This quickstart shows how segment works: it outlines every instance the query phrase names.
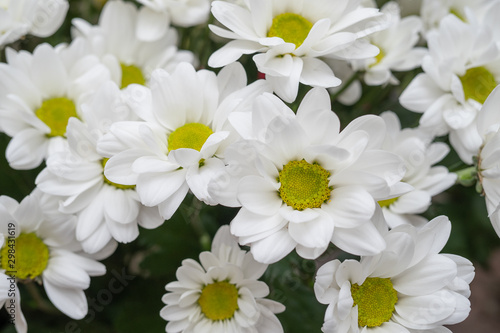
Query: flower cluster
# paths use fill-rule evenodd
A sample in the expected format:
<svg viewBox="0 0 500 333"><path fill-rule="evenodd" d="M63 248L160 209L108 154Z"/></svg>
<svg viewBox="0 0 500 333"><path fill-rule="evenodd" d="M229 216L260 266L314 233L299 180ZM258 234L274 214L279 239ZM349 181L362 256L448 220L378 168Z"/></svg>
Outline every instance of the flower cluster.
<svg viewBox="0 0 500 333"><path fill-rule="evenodd" d="M273 285L273 266L284 274L288 257L315 263L314 274L299 279L325 313L318 328L325 333L422 333L451 332L446 326L464 321L470 313L470 284L475 274L472 262L459 255L441 253L450 237L452 225L448 217L429 209L435 196L448 203L445 192L455 184L472 185L485 197L485 212L500 238L500 116L496 109L500 101L499 0L467 1L423 0L417 14L405 15L398 2L353 0L170 0L104 1L94 20L82 16L70 20L65 41L56 45L36 40L31 52L23 47L32 37L49 37L60 27L76 0L0 0L0 47L4 48L0 65L0 133L10 140L5 149L5 159L13 173L35 171L34 184L19 203L9 195L0 196L0 301L18 332L27 332L30 317L22 315L19 287L34 291L42 284L48 299L63 314L78 321L90 313L85 291L91 286L90 276L106 275L106 264L117 259L146 280L153 272L144 268L151 257L165 253L163 260L171 259L165 248L142 236L149 233L163 239L186 239L200 260L186 259L162 281L166 290L158 316L168 333L278 333L292 330L284 317L292 300L279 296ZM161 234L181 214L189 225L190 234ZM463 171L443 162L451 150L457 156ZM417 126L406 127L406 118L419 113Z"/></svg>

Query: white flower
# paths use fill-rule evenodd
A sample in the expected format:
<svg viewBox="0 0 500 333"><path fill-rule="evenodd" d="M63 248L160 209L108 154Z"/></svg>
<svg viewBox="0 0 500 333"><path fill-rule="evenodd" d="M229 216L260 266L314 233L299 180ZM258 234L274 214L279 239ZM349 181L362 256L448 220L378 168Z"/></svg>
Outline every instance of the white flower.
<svg viewBox="0 0 500 333"><path fill-rule="evenodd" d="M464 21L467 21L474 18L479 19L486 13L488 4L495 2L495 0L423 0L421 5L420 16L423 20L425 31L431 31L438 28L442 19L449 14L452 14Z"/></svg>
<svg viewBox="0 0 500 333"><path fill-rule="evenodd" d="M161 317L169 322L166 327L166 333L207 333L211 332L224 333L256 333L269 332L278 333L283 332L283 328L274 314L284 311L284 305L264 298L269 294L269 288L265 283L257 280L267 270L267 265L256 262L250 253L240 249L234 237L232 237L227 226L222 226L214 237L211 251L202 252L199 257L201 264L191 259L184 260L176 273L177 281L168 283L165 288L169 293L165 294L161 300L167 305L160 312Z"/></svg>
<svg viewBox="0 0 500 333"><path fill-rule="evenodd" d="M399 226L393 229L384 236L388 247L378 255L370 257L362 257L360 262L353 260L340 261L336 259L325 264L318 270L314 287L317 299L328 306L322 331L326 333L385 333L402 332L400 333L452 332L442 326L459 323L467 317L470 311L470 290L469 285L474 276L474 269L470 261L460 256L439 253L447 242L451 229L451 224L447 217L442 216L434 219L422 228L417 229L409 225Z"/></svg>
<svg viewBox="0 0 500 333"><path fill-rule="evenodd" d="M424 72L416 76L402 94L399 102L406 108L412 111L424 113L419 122L421 126L430 130L436 136L444 135L449 133L450 142L460 157L465 163L472 164L472 157L478 150L481 140L476 128L475 121L479 110L489 94L500 81L500 50L488 25L475 22L468 24L463 22L454 15L449 15L442 19L439 29L428 33L429 54L424 57L422 65Z"/></svg>
<svg viewBox="0 0 500 333"><path fill-rule="evenodd" d="M210 12L210 0L136 0L144 6L140 8L137 25L136 34L138 39L145 41L154 41L163 37L171 23L181 27L188 27L193 26L207 22Z"/></svg>
<svg viewBox="0 0 500 333"><path fill-rule="evenodd" d="M160 68L154 72L151 81L151 89L137 85L131 90L130 105L144 122L119 122L112 125L109 132L98 142L98 151L105 156L110 158L105 167L105 175L112 182L128 185L137 185L136 189L143 204L152 207L158 205L163 218L169 219L177 209L190 189L198 199L210 204L217 204L207 192L207 184L217 170L224 167L221 157L225 147L231 139L231 129L226 123L227 114L237 105L253 98L255 94L265 90L265 82L261 81L246 87L246 76L242 65L232 66L220 72L218 76L207 70L196 71L189 63L181 63L171 75Z"/></svg>
<svg viewBox="0 0 500 333"><path fill-rule="evenodd" d="M137 39L135 31L139 17L139 11L133 4L120 1L110 1L105 4L101 13L98 26L94 26L82 19L78 18L73 19L73 35L87 37L92 50L109 68L114 81L123 89L131 83L146 84L153 70L157 68L162 68L171 72L181 61L194 63L194 55L189 51L179 51L176 46L177 42L177 31L170 27L161 38L152 42L147 42Z"/></svg>
<svg viewBox="0 0 500 333"><path fill-rule="evenodd" d="M67 145L65 137L67 121L71 117L80 117L80 104L84 97L95 89L103 82L110 79L109 70L93 55L86 55L83 40L76 40L68 47L60 46L56 48L44 43L36 47L32 55L24 51L16 52L11 49L6 49L7 64L0 62L0 121L3 131L12 138L6 149L6 156L10 166L15 169L31 169L36 167L53 152L59 151Z"/></svg>
<svg viewBox="0 0 500 333"><path fill-rule="evenodd" d="M499 157L500 141L500 118L497 111L500 100L500 88L496 87L487 99L482 108L479 114L477 123L478 131L482 139L482 143L477 153L477 165L478 179L481 185L485 199L488 215L496 233L500 238L500 161Z"/></svg>
<svg viewBox="0 0 500 333"><path fill-rule="evenodd" d="M266 263L276 262L295 249L300 256L310 259L316 258L323 253L331 242L347 252L358 254L376 254L386 246L371 221L375 208L375 200L387 199L392 191L399 187L404 170L401 160L395 154L379 150L385 130L383 120L376 116L359 117L339 133L340 125L339 119L331 110L328 92L321 88L313 88L304 98L296 115L278 98L267 93L256 99L251 112L234 112L229 118L231 123L245 140L238 141L226 149L227 175L215 178L208 188L224 205L243 206L231 223L231 232L238 237L241 245L251 245L251 252L258 261Z"/></svg>
<svg viewBox="0 0 500 333"><path fill-rule="evenodd" d="M67 128L67 133L69 149L59 153L54 154L47 159L47 167L37 176L36 183L38 188L45 192L59 197L61 211L72 214L77 214L76 239L80 241L84 250L89 253L95 253L102 250L113 239L121 243L127 243L136 239L139 233L139 225L149 229L157 227L165 221L160 215L157 207L145 207L140 202L134 186L126 186L110 182L103 174L107 159L98 154L96 150L97 140L104 135L106 129L102 129L102 125L108 125L119 120L135 119L131 110L128 110L124 102L120 100L120 90L112 81L100 88L91 103L82 105L83 117L88 125L75 118L70 119Z"/></svg>
<svg viewBox="0 0 500 333"><path fill-rule="evenodd" d="M402 129L399 119L395 113L387 111L381 114L386 124L386 137L382 149L395 153L404 160L406 171L402 181L412 186L413 190L398 197L378 202L383 209L384 217L391 228L401 224L423 225L427 220L416 215L426 212L431 203L431 198L449 188L456 182L457 174L449 172L445 166L432 166L444 158L450 150L447 144L440 142L431 143L434 138L420 128L410 128Z"/></svg>
<svg viewBox="0 0 500 333"><path fill-rule="evenodd" d="M415 46L419 40L422 28L422 24L420 18L416 16L400 17L400 10L399 5L392 1L387 3L381 8L381 12L385 14L388 18L390 25L387 29L375 33L367 37L371 44L375 45L380 49L380 53L375 57L365 60L353 61L354 70L365 70L364 79L365 83L369 85L399 84L399 81L394 76L391 71L407 71L419 67L423 57L428 51L424 48Z"/></svg>
<svg viewBox="0 0 500 333"><path fill-rule="evenodd" d="M215 34L230 39L228 43L211 55L208 64L213 67L221 67L236 61L244 54L258 53L253 57L259 71L265 74L277 95L287 102L293 102L297 95L299 83L315 87L329 87L338 86L341 82L319 57L329 57L346 60L373 58L378 53L378 49L361 38L386 27L385 17L375 8L363 8L360 4L360 0L342 0L334 2L321 0L300 0L296 1L282 0L246 0L246 7L223 1L213 1L212 6L212 13L217 20L225 26L228 30L213 25L209 26Z"/></svg>
<svg viewBox="0 0 500 333"><path fill-rule="evenodd" d="M5 45L21 38L27 34L31 34L40 37L47 37L51 35L62 25L69 7L67 0L0 0L0 49Z"/></svg>
<svg viewBox="0 0 500 333"><path fill-rule="evenodd" d="M6 196L0 197L0 231L5 240L1 253L1 266L6 275L15 277L17 283L15 301L20 306L18 285L20 281L31 280L41 282L49 299L61 312L74 319L82 319L87 313L88 309L87 300L83 290L88 288L90 283L90 276L97 276L105 274L105 266L94 260L76 253L81 249L74 237L75 227L75 219L72 215L62 214L55 215L50 211L46 212L43 204L45 200L41 192L35 191L19 203ZM21 326L20 332L26 332L26 322L19 322ZM16 315L23 321L22 313L18 307ZM15 262L9 260L9 253L15 258ZM5 297L1 294L0 302Z"/></svg>

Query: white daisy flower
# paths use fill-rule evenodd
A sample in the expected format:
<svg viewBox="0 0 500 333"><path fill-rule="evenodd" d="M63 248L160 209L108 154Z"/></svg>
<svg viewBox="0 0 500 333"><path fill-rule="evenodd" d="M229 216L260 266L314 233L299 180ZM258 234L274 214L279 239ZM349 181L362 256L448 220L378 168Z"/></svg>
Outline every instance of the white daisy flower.
<svg viewBox="0 0 500 333"><path fill-rule="evenodd" d="M169 322L166 327L166 333L206 333L210 332L225 333L259 333L266 332L281 333L283 329L275 314L283 312L285 308L282 304L265 298L269 293L269 288L264 282L256 280L267 270L267 265L255 261L251 254L240 249L234 237L232 237L227 226L222 226L214 237L211 251L202 252L199 257L201 264L191 259L184 260L176 273L177 281L171 282L166 285L167 294L163 296L162 300L166 305L160 312L161 317Z"/></svg>
<svg viewBox="0 0 500 333"><path fill-rule="evenodd" d="M119 120L134 119L133 114L121 100L119 88L113 82L109 82L100 88L91 103L82 105L83 118L88 121L86 125L76 118L69 119L67 131L69 150L54 154L47 159L47 166L38 176L36 180L37 187L46 193L58 196L61 201L60 210L65 213L77 214L76 238L81 243L84 250L89 253L95 253L102 250L113 239L121 243L128 243L136 239L139 233L139 226L151 229L159 226L165 221L160 215L157 207L146 207L141 204L134 186L130 186L113 183L106 178L103 173L107 160L97 153L96 148L98 139L104 135L106 130L95 126L109 125Z"/></svg>
<svg viewBox="0 0 500 333"><path fill-rule="evenodd" d="M11 49L6 50L7 63L0 63L0 121L3 131L12 138L6 149L6 157L11 167L15 169L31 169L36 167L53 152L59 151L67 145L65 136L67 122L70 117L80 117L80 104L85 95L91 92L103 82L110 79L109 71L99 60L95 55L85 55L85 46L82 40L76 40L68 47L60 46L56 48L44 43L36 47L32 55L24 51L16 52Z"/></svg>
<svg viewBox="0 0 500 333"><path fill-rule="evenodd" d="M251 251L257 261L265 263L273 263L279 261L294 249L304 258L313 259L323 253L331 242L345 251L356 254L375 254L384 249L385 243L371 221L375 208L375 200L387 199L392 190L397 190L404 173L402 162L395 154L377 149L383 140L385 130L383 120L376 116L361 117L351 122L341 133L339 118L331 111L329 93L323 88L313 88L304 98L296 115L277 97L268 93L258 97L254 103L252 112L233 113L229 118L232 124L244 139L226 149L227 174L230 178L226 184L222 184L223 177L215 178L208 188L224 205L243 206L231 223L231 232L238 237L241 245L251 245Z"/></svg>
<svg viewBox="0 0 500 333"><path fill-rule="evenodd" d="M387 3L381 8L381 12L387 15L390 26L386 29L371 35L366 38L374 45L380 49L380 53L375 57L365 60L353 61L353 66L356 71L365 70L364 80L367 85L384 85L388 83L396 85L400 83L392 73L392 71L407 71L421 66L423 56L428 52L424 47L415 47L419 40L422 27L421 19L417 16L400 17L400 6L395 2L392 1Z"/></svg>
<svg viewBox="0 0 500 333"><path fill-rule="evenodd" d="M216 76L213 72L205 70L196 71L189 63L181 63L171 75L160 68L154 72L151 81L151 89L137 85L131 90L130 105L144 122L119 122L112 125L109 132L98 142L98 151L105 156L110 158L105 167L105 176L112 182L128 185L137 185L136 189L143 204L152 207L158 205L163 218L168 219L174 214L189 190L199 199L208 204L218 204L208 195L207 184L217 170L225 166L221 159L225 146L233 139L226 118L233 108L253 98L258 93L268 90L263 80L246 87L246 75L242 66L236 64L223 70Z"/></svg>
<svg viewBox="0 0 500 333"><path fill-rule="evenodd" d="M323 333L367 333L372 332L381 333L388 332L417 333L452 332L443 326L459 323L467 317L470 311L470 290L469 285L474 276L474 268L469 260L459 256L439 253L447 242L451 229L451 224L447 217L439 216L420 229L407 225L396 227L385 235L387 247L381 254L371 257L362 257L360 262L353 260L340 261L336 259L325 264L318 270L314 287L317 299L324 304L328 304L322 329Z"/></svg>
<svg viewBox="0 0 500 333"><path fill-rule="evenodd" d="M190 27L208 22L210 11L210 0L136 0L144 6L140 8L137 24L136 33L138 39L145 41L154 41L163 37L171 24L182 27Z"/></svg>
<svg viewBox="0 0 500 333"><path fill-rule="evenodd" d="M485 199L488 215L496 233L500 236L500 159L498 158L500 146L500 118L497 114L498 104L500 101L500 88L496 87L487 99L482 108L479 114L477 123L478 131L482 139L482 143L476 155L476 167L477 177L481 187Z"/></svg>
<svg viewBox="0 0 500 333"><path fill-rule="evenodd" d="M178 51L177 46L177 33L175 29L169 28L163 37L153 42L147 42L137 39L135 31L139 17L139 11L133 4L120 1L111 1L106 3L101 13L98 26L93 26L83 19L75 18L72 22L74 27L73 36L83 36L88 39L92 50L109 68L113 79L122 89L133 83L146 84L153 70L157 68L162 68L171 72L181 61L194 63L194 55L189 51Z"/></svg>
<svg viewBox="0 0 500 333"><path fill-rule="evenodd" d="M378 54L378 49L361 38L385 28L387 24L385 17L375 8L363 8L360 0L343 0L335 2L320 0L299 1L277 0L247 0L244 7L224 1L213 1L212 6L212 13L217 20L225 26L228 30L211 24L210 29L219 36L231 39L227 44L210 56L208 64L213 67L221 67L236 61L244 54L258 53L253 57L259 71L265 74L277 95L287 102L293 102L297 95L299 83L315 87L329 87L338 86L341 82L319 57L329 57L346 60L363 59L374 57Z"/></svg>
<svg viewBox="0 0 500 333"><path fill-rule="evenodd" d="M41 192L35 190L32 194L28 196L19 203L8 197L4 196L0 197L0 220L8 222L0 224L0 233L4 235L5 242L1 250L1 267L8 276L15 277L17 284L26 280L38 282L42 284L49 299L64 314L74 319L83 319L88 310L87 300L83 291L89 287L91 277L105 274L105 266L94 260L76 253L75 248L78 243L74 238L75 226L75 219L71 215L63 214L56 216L50 213L45 215L45 207L39 203L44 201ZM20 306L20 300L18 290L16 285L17 292L15 300ZM19 308L15 315L23 319L22 314ZM21 323L21 333L25 327L25 323ZM15 256L15 262L11 259ZM13 229L10 223L14 225Z"/></svg>
<svg viewBox="0 0 500 333"><path fill-rule="evenodd" d="M51 35L62 25L69 7L67 0L0 0L0 49L5 45L19 39L28 34L40 37L47 37Z"/></svg>
<svg viewBox="0 0 500 333"><path fill-rule="evenodd" d="M428 221L417 215L425 212L430 206L432 197L444 191L453 185L458 177L455 173L450 173L445 166L432 166L444 158L450 150L447 144L440 142L431 143L434 138L420 128L410 128L402 129L399 119L395 113L389 111L380 114L386 125L386 137L382 148L396 154L404 160L406 171L402 181L412 186L413 190L400 196L379 202L388 225L392 228L401 224L412 224L416 226L424 224Z"/></svg>
<svg viewBox="0 0 500 333"><path fill-rule="evenodd" d="M438 28L442 19L449 14L453 14L462 21L466 22L474 17L478 19L487 12L487 6L496 0L422 0L422 3L420 11L420 16L423 22L425 31L431 31Z"/></svg>
<svg viewBox="0 0 500 333"><path fill-rule="evenodd" d="M406 108L412 111L423 113L419 125L432 131L434 136L441 136L449 133L450 142L460 157L465 163L472 164L472 157L477 151L482 140L477 132L475 121L478 112L487 97L500 81L500 50L488 26L475 23L468 24L463 22L454 15L449 15L442 19L439 29L428 33L429 54L424 57L422 65L424 72L416 76L405 90L400 97L400 103Z"/></svg>

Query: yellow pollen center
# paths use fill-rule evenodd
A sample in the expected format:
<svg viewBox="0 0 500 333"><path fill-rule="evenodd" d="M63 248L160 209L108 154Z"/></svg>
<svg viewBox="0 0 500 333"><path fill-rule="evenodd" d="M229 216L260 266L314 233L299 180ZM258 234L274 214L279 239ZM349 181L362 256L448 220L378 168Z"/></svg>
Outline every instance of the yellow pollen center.
<svg viewBox="0 0 500 333"><path fill-rule="evenodd" d="M330 197L333 188L328 186L330 173L324 169L317 163L311 164L303 160L299 161L291 161L287 163L279 173L277 181L281 184L278 192L282 200L289 206L297 210L303 210L307 208L320 208L322 204L328 201Z"/></svg>
<svg viewBox="0 0 500 333"><path fill-rule="evenodd" d="M132 84L136 84L145 85L145 79L141 69L134 65L130 65L120 64L122 72L121 89L125 88L129 85Z"/></svg>
<svg viewBox="0 0 500 333"><path fill-rule="evenodd" d="M203 124L197 123L188 123L178 128L174 131L168 136L168 152L181 148L187 148L194 149L200 151L203 145L211 134L214 132L207 126Z"/></svg>
<svg viewBox="0 0 500 333"><path fill-rule="evenodd" d="M361 286L354 284L351 285L351 294L354 301L353 306L358 306L358 325L361 327L377 327L390 320L395 309L395 305L398 301L397 292L393 287L392 281L388 278L367 278Z"/></svg>
<svg viewBox="0 0 500 333"><path fill-rule="evenodd" d="M65 136L67 124L70 117L74 117L78 118L75 105L71 100L67 98L62 97L60 98L54 98L46 100L42 103L41 107L35 111L35 115L41 120L50 128L51 132L46 135L50 137L61 136Z"/></svg>
<svg viewBox="0 0 500 333"><path fill-rule="evenodd" d="M201 310L206 317L212 320L223 320L232 318L235 312L238 308L238 291L236 286L225 281L221 281L210 284L204 287L198 300Z"/></svg>
<svg viewBox="0 0 500 333"><path fill-rule="evenodd" d="M381 60L385 57L385 53L381 47L377 46L378 47L380 51L378 55L376 56L375 57L375 62L369 65L369 67L373 67L381 62Z"/></svg>
<svg viewBox="0 0 500 333"><path fill-rule="evenodd" d="M103 176L104 182L117 188L125 190L128 189L135 189L135 185L124 185L112 182L104 176L104 170L103 172ZM103 171L104 169L106 164L109 159L110 158L103 158L101 162L102 163Z"/></svg>
<svg viewBox="0 0 500 333"><path fill-rule="evenodd" d="M449 13L454 15L462 21L466 23L467 23L467 21L464 16L465 15L463 15L459 12L460 11L454 8L451 8Z"/></svg>
<svg viewBox="0 0 500 333"><path fill-rule="evenodd" d="M384 200L378 201L378 203L380 206L381 207L387 207L391 205L399 199L399 197L397 197L393 198Z"/></svg>
<svg viewBox="0 0 500 333"><path fill-rule="evenodd" d="M22 234L12 240L9 237L9 241L5 243L0 253L1 255L1 267L12 273L19 279L33 279L42 274L47 266L49 258L49 249L35 233L30 233L28 234Z"/></svg>
<svg viewBox="0 0 500 333"><path fill-rule="evenodd" d="M468 69L464 75L459 78L462 84L465 97L466 100L470 98L475 100L480 103L483 104L489 95L497 85L495 78L492 73L483 67L477 67Z"/></svg>
<svg viewBox="0 0 500 333"><path fill-rule="evenodd" d="M268 32L267 37L278 37L282 38L286 42L295 44L297 49L304 41L308 35L313 25L312 23L302 16L297 14L291 13L282 13L273 18L272 24Z"/></svg>

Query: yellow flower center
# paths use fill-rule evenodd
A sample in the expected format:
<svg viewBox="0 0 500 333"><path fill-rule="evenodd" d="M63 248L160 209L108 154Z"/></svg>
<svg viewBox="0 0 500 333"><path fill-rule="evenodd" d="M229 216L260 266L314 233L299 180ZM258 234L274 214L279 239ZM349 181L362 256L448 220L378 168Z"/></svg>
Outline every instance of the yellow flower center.
<svg viewBox="0 0 500 333"><path fill-rule="evenodd" d="M303 160L299 161L291 161L287 163L279 173L277 181L281 184L278 192L283 202L297 210L303 210L307 208L320 208L322 204L328 201L330 197L333 188L329 186L329 179L330 173L324 169L317 163L311 164Z"/></svg>
<svg viewBox="0 0 500 333"><path fill-rule="evenodd" d="M121 89L125 88L129 85L132 84L136 84L145 85L145 79L141 69L134 65L126 65L122 63L121 66L122 74Z"/></svg>
<svg viewBox="0 0 500 333"><path fill-rule="evenodd" d="M112 182L108 179L105 176L103 171L103 175L104 182L117 188L125 190L128 189L135 189L135 185L124 185ZM103 158L101 162L102 164L103 170L104 170L106 164L109 159L110 158Z"/></svg>
<svg viewBox="0 0 500 333"><path fill-rule="evenodd" d="M206 317L212 320L223 320L232 318L235 312L238 308L238 291L235 285L225 281L221 281L210 284L204 287L198 300L201 310Z"/></svg>
<svg viewBox="0 0 500 333"><path fill-rule="evenodd" d="M461 82L464 90L465 99L473 99L482 104L483 104L489 95L497 85L495 78L492 73L483 67L477 67L468 69L464 75L459 78Z"/></svg>
<svg viewBox="0 0 500 333"><path fill-rule="evenodd" d="M367 278L361 286L354 284L351 287L351 294L354 301L353 306L358 306L358 325L361 327L377 327L390 320L395 309L395 305L398 301L397 292L393 287L392 281L388 278Z"/></svg>
<svg viewBox="0 0 500 333"><path fill-rule="evenodd" d="M450 14L453 14L454 15L462 21L466 23L467 22L464 16L459 10L454 8L450 8Z"/></svg>
<svg viewBox="0 0 500 333"><path fill-rule="evenodd" d="M12 241L6 242L0 253L1 255L1 267L6 270L13 273L18 279L33 279L42 274L47 266L49 258L49 249L35 233L30 233L20 235Z"/></svg>
<svg viewBox="0 0 500 333"><path fill-rule="evenodd" d="M78 118L74 102L67 98L62 97L60 98L54 98L46 100L42 103L41 107L35 111L35 115L47 125L52 131L46 135L50 137L61 136L65 136L67 124L70 117L74 117Z"/></svg>
<svg viewBox="0 0 500 333"><path fill-rule="evenodd" d="M391 205L399 199L399 197L397 197L393 198L384 200L378 201L378 203L383 209L383 207L387 207Z"/></svg>
<svg viewBox="0 0 500 333"><path fill-rule="evenodd" d="M200 151L203 145L211 134L214 132L207 126L203 124L197 123L188 123L178 128L174 131L168 136L168 152L181 148L190 148L195 150Z"/></svg>
<svg viewBox="0 0 500 333"><path fill-rule="evenodd" d="M375 57L375 62L369 65L369 67L373 67L381 62L381 60L385 57L385 53L381 47L377 46L378 47L380 51L378 55L376 56Z"/></svg>
<svg viewBox="0 0 500 333"><path fill-rule="evenodd" d="M304 41L308 35L313 25L312 23L302 16L297 14L291 13L284 13L278 15L273 19L272 24L268 32L267 37L278 37L282 38L286 42L295 44L297 49Z"/></svg>

